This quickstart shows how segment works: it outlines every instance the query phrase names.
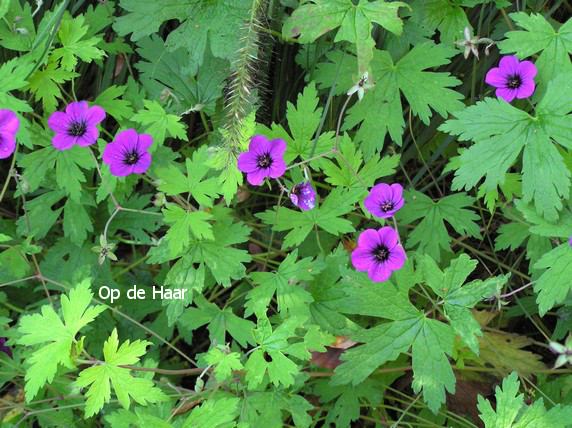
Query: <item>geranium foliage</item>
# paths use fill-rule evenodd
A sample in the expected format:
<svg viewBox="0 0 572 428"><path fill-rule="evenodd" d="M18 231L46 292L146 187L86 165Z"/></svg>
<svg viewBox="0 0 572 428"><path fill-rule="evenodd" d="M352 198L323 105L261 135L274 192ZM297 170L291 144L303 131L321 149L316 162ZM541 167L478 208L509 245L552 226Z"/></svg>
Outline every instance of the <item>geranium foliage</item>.
<svg viewBox="0 0 572 428"><path fill-rule="evenodd" d="M0 0L0 425L19 427L313 427L330 426L572 427L572 22L569 1L445 0L162 0L34 1Z"/></svg>

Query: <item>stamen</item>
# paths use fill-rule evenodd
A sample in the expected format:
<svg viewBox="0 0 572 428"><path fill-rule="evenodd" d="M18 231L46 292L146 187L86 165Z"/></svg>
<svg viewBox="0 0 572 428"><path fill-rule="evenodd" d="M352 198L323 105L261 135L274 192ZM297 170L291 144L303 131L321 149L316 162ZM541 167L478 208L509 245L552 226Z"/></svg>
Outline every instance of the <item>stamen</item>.
<svg viewBox="0 0 572 428"><path fill-rule="evenodd" d="M127 153L125 157L124 162L127 165L133 165L137 163L139 159L139 155L136 151L132 151L132 152Z"/></svg>
<svg viewBox="0 0 572 428"><path fill-rule="evenodd" d="M386 246L382 245L378 245L372 252L373 259L377 262L384 262L388 260L390 254L389 250Z"/></svg>
<svg viewBox="0 0 572 428"><path fill-rule="evenodd" d="M81 137L85 134L87 129L87 125L85 121L80 121L78 122L72 122L68 130L68 135L70 136L77 137Z"/></svg>
<svg viewBox="0 0 572 428"><path fill-rule="evenodd" d="M263 169L268 169L272 165L273 161L272 157L267 153L260 156L258 156L257 161L258 166Z"/></svg>

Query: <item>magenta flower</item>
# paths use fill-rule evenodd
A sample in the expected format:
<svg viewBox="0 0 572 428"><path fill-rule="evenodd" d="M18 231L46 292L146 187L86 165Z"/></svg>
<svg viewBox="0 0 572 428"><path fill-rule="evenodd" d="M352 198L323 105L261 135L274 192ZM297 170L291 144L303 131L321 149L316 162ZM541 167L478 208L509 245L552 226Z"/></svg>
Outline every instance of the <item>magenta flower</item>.
<svg viewBox="0 0 572 428"><path fill-rule="evenodd" d="M8 357L13 358L13 355L11 349L7 346L5 345L6 339L6 338L1 337L0 340L0 352L1 352L5 353Z"/></svg>
<svg viewBox="0 0 572 428"><path fill-rule="evenodd" d="M384 282L389 279L393 271L400 270L406 260L406 256L404 251L400 244L397 231L390 227L385 226L378 230L372 229L365 230L358 238L358 247L352 252L351 257L353 266L359 271L367 271L370 279L375 282Z"/></svg>
<svg viewBox="0 0 572 428"><path fill-rule="evenodd" d="M532 62L528 61L519 62L516 56L505 56L500 60L499 67L490 69L487 74L485 79L486 83L497 88L496 95L510 103L515 97L519 99L530 97L533 93L535 89L535 84L533 80L537 73L537 68Z"/></svg>
<svg viewBox="0 0 572 428"><path fill-rule="evenodd" d="M106 116L105 110L101 107L97 106L88 107L88 103L84 101L70 103L66 108L66 112L55 112L48 118L48 125L52 131L56 132L52 140L53 146L59 150L68 150L76 144L83 147L95 143L99 135L99 131L96 125L103 121Z"/></svg>
<svg viewBox="0 0 572 428"><path fill-rule="evenodd" d="M303 210L310 210L314 208L316 203L316 194L314 190L309 182L303 182L295 185L292 189L290 193L290 198L293 204L297 206Z"/></svg>
<svg viewBox="0 0 572 428"><path fill-rule="evenodd" d="M364 201L364 205L368 212L377 217L382 218L391 218L404 204L404 200L402 196L403 188L400 184L392 184L391 186L385 183L381 183L376 185L371 189L369 194Z"/></svg>
<svg viewBox="0 0 572 428"><path fill-rule="evenodd" d="M571 235L569 242L569 244L572 248L572 236Z"/></svg>
<svg viewBox="0 0 572 428"><path fill-rule="evenodd" d="M19 119L13 111L9 110L0 110L0 159L8 158L14 152L16 145L15 135L18 131L20 123Z"/></svg>
<svg viewBox="0 0 572 428"><path fill-rule="evenodd" d="M128 129L119 133L116 137L114 141L106 146L103 153L103 162L110 166L110 170L112 174L118 177L123 177L133 173L140 174L145 172L149 167L151 163L151 155L147 152L153 143L152 135L144 134L139 134L133 129Z"/></svg>
<svg viewBox="0 0 572 428"><path fill-rule="evenodd" d="M247 179L250 184L257 186L261 184L266 177L277 178L283 175L286 169L286 164L282 156L283 156L286 150L286 142L281 139L275 139L270 141L263 135L252 136L248 151L241 154L238 158L238 169L243 172L247 173Z"/></svg>

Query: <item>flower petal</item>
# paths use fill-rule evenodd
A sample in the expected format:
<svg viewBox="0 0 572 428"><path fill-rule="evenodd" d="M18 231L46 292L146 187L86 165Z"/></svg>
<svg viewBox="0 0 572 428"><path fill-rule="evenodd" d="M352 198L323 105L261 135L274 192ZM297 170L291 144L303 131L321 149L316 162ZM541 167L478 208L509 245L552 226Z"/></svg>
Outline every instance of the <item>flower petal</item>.
<svg viewBox="0 0 572 428"><path fill-rule="evenodd" d="M19 128L20 122L17 116L13 111L9 110L0 110L0 132L5 133L9 133L13 135L17 133Z"/></svg>
<svg viewBox="0 0 572 428"><path fill-rule="evenodd" d="M237 165L239 170L246 173L250 173L258 170L259 168L256 157L253 153L249 152L244 152L239 155Z"/></svg>
<svg viewBox="0 0 572 428"><path fill-rule="evenodd" d="M138 141L138 135L135 130L130 128L121 132L117 134L112 144L118 144L122 146L127 150L131 151L135 149Z"/></svg>
<svg viewBox="0 0 572 428"><path fill-rule="evenodd" d="M274 158L270 168L268 168L268 175L272 178L278 178L282 176L285 172L286 170L286 164L283 158L281 157L276 157L278 158Z"/></svg>
<svg viewBox="0 0 572 428"><path fill-rule="evenodd" d="M256 136L252 136L249 145L249 151L252 152L261 152L258 148L264 147L266 148L269 142L267 138L263 135L254 135Z"/></svg>
<svg viewBox="0 0 572 428"><path fill-rule="evenodd" d="M522 85L516 90L516 98L517 98L521 99L530 97L534 92L535 90L535 82L531 79L529 80L523 81Z"/></svg>
<svg viewBox="0 0 572 428"><path fill-rule="evenodd" d="M517 69L519 64L519 59L515 56L505 56L500 60L499 64L499 68L504 71L507 75L513 75L517 73Z"/></svg>
<svg viewBox="0 0 572 428"><path fill-rule="evenodd" d="M398 270L402 268L406 260L406 256L405 252L401 246L402 245L397 245L391 250L389 258L386 262L387 267L393 271Z"/></svg>
<svg viewBox="0 0 572 428"><path fill-rule="evenodd" d="M267 170L262 169L258 169L257 171L251 172L247 174L247 179L250 184L255 186L259 186L264 180L268 175L267 174Z"/></svg>
<svg viewBox="0 0 572 428"><path fill-rule="evenodd" d="M379 238L379 242L386 246L390 251L398 244L399 240L398 234L396 230L388 226L384 226L377 231Z"/></svg>
<svg viewBox="0 0 572 428"><path fill-rule="evenodd" d="M391 188L392 196L391 201L396 202L402 199L403 189L402 185L398 183L395 183L390 186Z"/></svg>
<svg viewBox="0 0 572 428"><path fill-rule="evenodd" d="M52 137L52 143L55 148L59 150L66 150L74 146L77 141L77 137L70 136L65 133L58 133Z"/></svg>
<svg viewBox="0 0 572 428"><path fill-rule="evenodd" d="M366 229L359 235L357 245L358 243L358 247L362 247L368 249L372 249L381 243L377 230L373 229Z"/></svg>
<svg viewBox="0 0 572 428"><path fill-rule="evenodd" d="M87 126L85 134L77 139L77 144L80 146L85 147L94 144L99 136L99 131L96 126L92 125L94 126Z"/></svg>
<svg viewBox="0 0 572 428"><path fill-rule="evenodd" d="M14 151L16 146L16 142L15 138L13 134L9 132L0 132L0 159L5 159L11 156Z"/></svg>
<svg viewBox="0 0 572 428"><path fill-rule="evenodd" d="M499 68L493 68L488 71L486 75L485 82L490 85L498 88L502 88L506 87L507 73Z"/></svg>
<svg viewBox="0 0 572 428"><path fill-rule="evenodd" d="M98 124L104 120L106 116L106 112L105 111L102 107L95 105L91 107L90 107L87 112L85 117L88 125L94 125Z"/></svg>
<svg viewBox="0 0 572 428"><path fill-rule="evenodd" d="M73 102L69 104L66 108L66 113L69 117L71 121L79 121L86 120L88 109L88 103L85 101L81 101L77 102Z"/></svg>
<svg viewBox="0 0 572 428"><path fill-rule="evenodd" d="M390 278L392 271L387 267L385 263L373 263L368 271L368 275L371 280L375 282L385 282Z"/></svg>
<svg viewBox="0 0 572 428"><path fill-rule="evenodd" d="M355 269L359 271L366 271L370 268L373 263L375 263L372 257L370 250L365 248L357 248L351 253L351 257L352 263Z"/></svg>
<svg viewBox="0 0 572 428"><path fill-rule="evenodd" d="M122 162L114 161L110 166L110 172L115 176L119 177L123 177L129 175L133 172L134 166L135 165L127 165Z"/></svg>
<svg viewBox="0 0 572 428"><path fill-rule="evenodd" d="M143 173L148 170L151 164L152 159L151 154L150 154L146 152L142 154L141 154L139 159L138 161L134 166L133 172L139 174Z"/></svg>
<svg viewBox="0 0 572 428"><path fill-rule="evenodd" d="M115 162L123 162L123 148L120 144L114 143L109 143L104 148L102 157L105 164L110 165Z"/></svg>
<svg viewBox="0 0 572 428"><path fill-rule="evenodd" d="M51 130L58 133L67 133L70 125L70 120L69 116L65 113L61 112L55 112L50 115L48 121L48 125Z"/></svg>
<svg viewBox="0 0 572 428"><path fill-rule="evenodd" d="M272 157L279 157L283 156L286 151L287 147L287 145L285 141L281 139L277 138L269 142L271 143L270 153Z"/></svg>
<svg viewBox="0 0 572 428"><path fill-rule="evenodd" d="M537 72L537 68L536 67L532 62L528 61L523 61L518 65L517 69L517 73L521 78L524 81L531 79L532 79L536 76Z"/></svg>
<svg viewBox="0 0 572 428"><path fill-rule="evenodd" d="M138 137L138 141L137 148L138 152L146 152L149 150L153 143L153 138L151 135L147 134L140 134Z"/></svg>
<svg viewBox="0 0 572 428"><path fill-rule="evenodd" d="M501 98L510 103L515 97L517 93L517 89L501 88L497 88L496 93L497 97Z"/></svg>

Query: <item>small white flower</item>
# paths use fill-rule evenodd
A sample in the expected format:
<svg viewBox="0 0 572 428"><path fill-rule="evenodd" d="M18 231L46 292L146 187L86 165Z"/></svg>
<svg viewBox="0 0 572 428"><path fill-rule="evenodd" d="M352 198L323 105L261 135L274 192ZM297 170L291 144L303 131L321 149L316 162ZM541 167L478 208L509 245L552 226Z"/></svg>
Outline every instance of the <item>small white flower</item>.
<svg viewBox="0 0 572 428"><path fill-rule="evenodd" d="M357 92L359 100L362 100L365 92L370 89L374 87L374 85L368 82L368 72L366 71L354 86L353 86L347 91L347 95L351 96L353 94Z"/></svg>
<svg viewBox="0 0 572 428"><path fill-rule="evenodd" d="M474 54L477 59L479 59L478 44L486 44L485 53L488 57L490 47L495 43L492 39L488 38L479 38L479 36L472 36L470 27L466 26L464 30L464 39L459 40L455 41L455 45L464 47L464 58L467 60L471 52Z"/></svg>
<svg viewBox="0 0 572 428"><path fill-rule="evenodd" d="M566 364L572 364L572 335L569 335L565 342L565 344L563 345L556 342L549 342L549 349L554 353L559 355L555 363L554 368L560 367Z"/></svg>

